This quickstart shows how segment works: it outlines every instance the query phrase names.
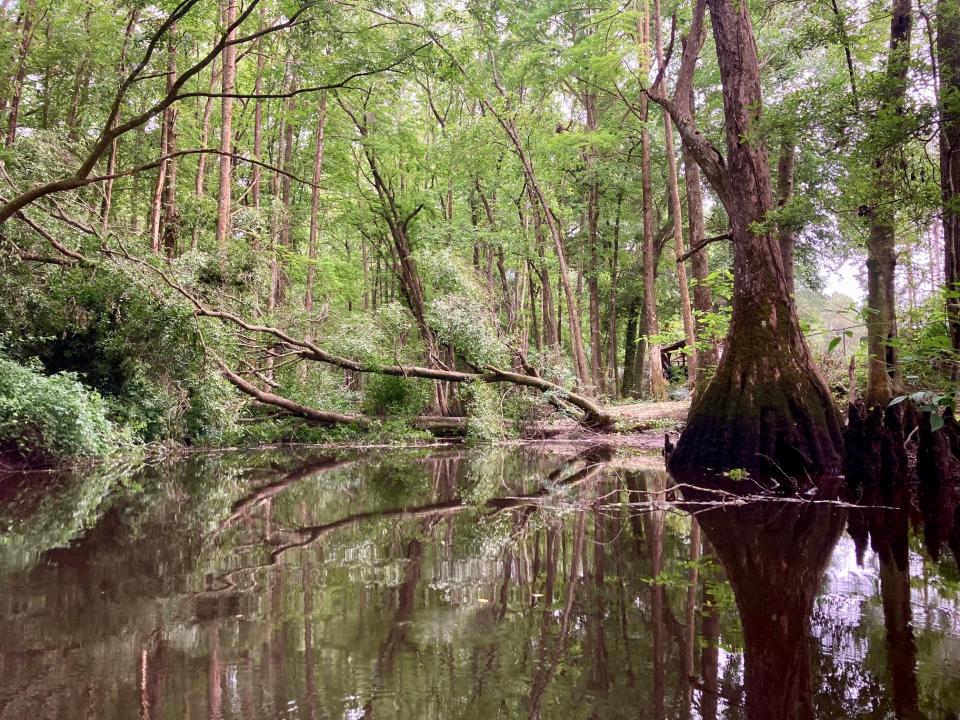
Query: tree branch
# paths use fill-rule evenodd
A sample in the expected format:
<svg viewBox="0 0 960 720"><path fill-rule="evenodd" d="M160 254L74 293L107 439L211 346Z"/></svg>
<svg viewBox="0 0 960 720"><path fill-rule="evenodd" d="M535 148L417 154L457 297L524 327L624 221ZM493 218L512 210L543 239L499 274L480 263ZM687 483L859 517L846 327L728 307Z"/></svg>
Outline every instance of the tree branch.
<svg viewBox="0 0 960 720"><path fill-rule="evenodd" d="M728 240L732 238L732 234L728 232L715 236L706 238L700 241L688 251L675 260L678 264L684 262L711 243L723 240Z"/></svg>

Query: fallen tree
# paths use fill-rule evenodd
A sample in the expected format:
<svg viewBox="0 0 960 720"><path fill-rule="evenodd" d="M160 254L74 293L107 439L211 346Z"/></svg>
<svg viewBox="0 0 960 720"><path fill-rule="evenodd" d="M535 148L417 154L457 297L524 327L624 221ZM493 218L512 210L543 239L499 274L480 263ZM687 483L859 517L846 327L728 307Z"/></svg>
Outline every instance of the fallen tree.
<svg viewBox="0 0 960 720"><path fill-rule="evenodd" d="M168 287L189 302L196 316L214 319L248 332L271 337L279 348L291 352L301 359L318 362L353 372L456 383L478 382L492 384L506 383L537 390L550 396L550 401L575 408L567 413L584 426L599 432L613 432L616 428L616 419L595 401L541 377L521 358L524 374L490 365L470 371L459 371L409 365L373 365L327 352L308 339L294 336L279 328L250 322L233 312L212 308L161 268L131 254L121 245L121 252L104 248L100 251L109 257L128 261L159 276ZM312 422L325 425L348 424L363 428L371 427L376 419L361 415L352 415L319 410L260 388L231 368L224 358L214 355L214 359L226 379L240 391L256 400ZM464 418L431 416L412 419L413 426L441 434L465 429Z"/></svg>

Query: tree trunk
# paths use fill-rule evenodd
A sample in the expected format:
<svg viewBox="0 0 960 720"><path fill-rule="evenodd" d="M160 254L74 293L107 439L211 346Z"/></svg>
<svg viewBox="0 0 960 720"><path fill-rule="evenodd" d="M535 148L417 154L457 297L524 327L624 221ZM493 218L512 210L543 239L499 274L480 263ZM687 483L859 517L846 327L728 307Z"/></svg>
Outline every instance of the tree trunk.
<svg viewBox="0 0 960 720"><path fill-rule="evenodd" d="M624 193L622 187L617 196L617 202L613 233L612 248L610 259L610 284L608 310L608 325L607 376L609 384L609 392L612 397L620 396L618 357L619 342L618 337L618 294L617 289L619 278L619 241L621 228L622 208Z"/></svg>
<svg viewBox="0 0 960 720"><path fill-rule="evenodd" d="M118 77L122 77L126 67L126 55L136 22L139 16L139 10L134 8L130 13L126 27L117 70ZM100 225L101 233L106 234L109 228L113 197L113 191L114 179L109 179L104 182L104 193L101 208L101 220ZM118 139L114 138L111 145L108 157L106 174L109 176L115 174L118 149ZM43 127L47 127L46 122Z"/></svg>
<svg viewBox="0 0 960 720"><path fill-rule="evenodd" d="M649 99L645 93L640 99L641 137L641 170L643 233L643 302L641 316L641 332L645 339L640 345L647 351L636 356L635 383L643 383L644 374L640 371L645 359L644 355L649 358L646 380L647 395L654 401L666 400L666 380L663 373L660 348L654 337L659 331L657 316L655 283L658 259L655 251L651 162L651 149L648 122ZM645 77L649 72L650 22L648 5L645 3L636 23L639 47L640 76Z"/></svg>
<svg viewBox="0 0 960 720"><path fill-rule="evenodd" d="M937 12L937 57L940 77L938 104L940 117L940 159L942 202L943 207L944 279L947 295L947 313L951 343L955 352L960 352L960 9L953 0L939 0Z"/></svg>
<svg viewBox="0 0 960 720"><path fill-rule="evenodd" d="M794 189L794 174L796 158L795 140L791 131L788 130L782 142L777 167L777 202L779 208L784 208L792 201ZM791 294L795 294L795 232L790 222L783 222L778 230L778 238L783 261L786 284Z"/></svg>
<svg viewBox="0 0 960 720"><path fill-rule="evenodd" d="M621 397L629 397L635 390L637 383L634 373L635 369L635 360L637 349L637 328L640 305L637 299L633 297L627 307L627 320L625 329L623 374L620 386L621 392Z"/></svg>
<svg viewBox="0 0 960 720"><path fill-rule="evenodd" d="M733 312L725 351L713 380L691 410L688 423L670 460L672 468L745 468L762 473L833 473L840 470L842 441L840 419L825 380L814 363L804 339L786 280L779 245L768 229L762 229L774 204L767 150L755 129L762 111L759 65L748 6L731 0L708 0L722 83L728 157L722 166L714 155L703 152L702 140L691 133L689 117L683 119L682 135L718 188L730 221L734 253Z"/></svg>
<svg viewBox="0 0 960 720"><path fill-rule="evenodd" d="M688 384L694 388L697 374L698 356L686 266L682 259L685 254L683 235L681 201L680 196L676 155L674 149L673 124L668 112L663 112L665 149L667 160L669 201L671 205L673 218L673 235L680 302L681 316L683 325L687 356ZM655 42L658 65L663 66L664 60L661 26L661 9L659 0L654 0Z"/></svg>
<svg viewBox="0 0 960 720"><path fill-rule="evenodd" d="M254 160L262 161L263 126L263 107L264 101L258 97L254 103L253 152ZM256 47L256 72L254 88L254 94L258 96L263 94L263 78L266 61L266 54L263 47L263 38L257 40ZM259 209L261 205L262 169L260 165L254 164L252 169L251 186L251 201L254 208ZM261 5L259 26L261 30L266 27L266 5ZM260 245L257 241L255 248Z"/></svg>
<svg viewBox="0 0 960 720"><path fill-rule="evenodd" d="M900 387L895 348L891 343L897 336L895 272L896 268L896 181L893 160L899 139L887 140L873 138L870 151L875 154L875 203L868 208L869 228L867 247L868 295L867 295L868 379L865 400L868 405L886 405ZM912 27L911 0L893 0L890 33L890 42L885 86L877 123L871 135L887 132L878 126L904 114L903 104L906 97Z"/></svg>
<svg viewBox="0 0 960 720"><path fill-rule="evenodd" d="M698 345L697 370L694 385L694 400L698 399L712 377L718 361L717 347L714 341L705 339L705 316L713 310L712 294L707 282L709 271L709 252L705 247L691 256L691 267L695 283L693 290L693 307L695 318L695 334ZM705 39L704 24L705 0L696 0L690 30L682 39L682 55L674 97L678 109L693 120L695 116L694 75L697 59ZM687 201L689 243L692 248L706 238L700 169L694 156L687 144L683 142L684 178Z"/></svg>
<svg viewBox="0 0 960 720"><path fill-rule="evenodd" d="M177 244L180 232L180 218L176 201L177 159L172 157L163 162L163 173L164 179L161 196L161 240L167 258L173 258L177 252ZM177 109L172 105L163 112L163 124L167 154L174 154L177 149L177 136L176 132ZM176 46L172 36L176 26L171 26L168 37L167 92L170 92L177 77L177 63Z"/></svg>
<svg viewBox="0 0 960 720"><path fill-rule="evenodd" d="M541 211L531 198L531 212L533 216L538 259L537 264L537 272L541 286L541 300L543 332L543 348L545 352L549 350L558 351L560 341L549 269L546 261Z"/></svg>
<svg viewBox="0 0 960 720"><path fill-rule="evenodd" d="M641 362L646 361L647 366L646 379L646 393L653 401L662 401L667 399L667 385L662 366L660 346L656 339L659 329L656 302L656 279L658 258L655 248L650 137L646 122L648 103L645 97L642 102L642 114L645 119L641 132L641 172L643 219L643 295L642 332L645 338L646 353ZM636 380L642 382L640 373L635 373Z"/></svg>
<svg viewBox="0 0 960 720"><path fill-rule="evenodd" d="M227 245L231 232L232 194L232 158L228 155L232 150L233 97L226 97L235 92L236 62L236 45L229 44L222 50L222 59L223 65L221 81L222 92L224 96L221 101L220 153L224 153L219 157L219 186L216 237L217 252L220 260L221 270L225 269L228 249ZM224 26L229 27L237 21L237 0L223 0L225 5L223 14ZM235 30L228 33L227 39L228 43L236 38Z"/></svg>
<svg viewBox="0 0 960 720"><path fill-rule="evenodd" d="M211 121L214 104L214 92L218 74L216 57L210 64L210 78L208 91L211 95L205 100L201 123L200 142L200 147L208 147ZM206 164L207 154L200 154L198 158L194 189L195 197L200 198L205 194ZM200 230L199 223L196 223L193 229L191 244L193 250L198 249Z"/></svg>
<svg viewBox="0 0 960 720"><path fill-rule="evenodd" d="M320 189L319 185L322 178L324 147L324 138L327 113L327 96L324 91L320 98L317 114L317 126L316 130L311 195L311 210L309 228L308 253L308 262L304 303L309 322L313 309L314 302L313 287L315 281L320 204ZM366 244L363 248L364 263L363 268L366 275ZM308 339L310 334L308 329Z"/></svg>
<svg viewBox="0 0 960 720"><path fill-rule="evenodd" d="M35 0L29 0L25 5L22 12L20 45L17 54L17 68L12 84L5 143L8 148L12 146L16 139L23 88L27 72L27 62L35 28L34 10L36 4Z"/></svg>
<svg viewBox="0 0 960 720"><path fill-rule="evenodd" d="M596 150L591 146L585 153L586 172L588 176L586 206L589 251L587 281L591 356L590 357L590 369L592 385L599 392L604 392L604 377L601 366L602 355L599 277L599 248L600 190L596 167ZM586 114L586 129L588 133L595 133L598 128L596 97L594 92L584 91L580 97Z"/></svg>

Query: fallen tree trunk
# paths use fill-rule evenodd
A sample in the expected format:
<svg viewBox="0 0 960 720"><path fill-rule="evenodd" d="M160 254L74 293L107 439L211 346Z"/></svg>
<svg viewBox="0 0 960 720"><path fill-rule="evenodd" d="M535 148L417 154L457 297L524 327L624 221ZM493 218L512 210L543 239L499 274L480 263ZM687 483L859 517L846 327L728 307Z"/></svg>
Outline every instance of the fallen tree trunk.
<svg viewBox="0 0 960 720"><path fill-rule="evenodd" d="M242 392L263 404L278 407L288 414L305 419L312 424L328 426L342 424L352 425L362 429L372 429L378 419L363 415L353 415L323 411L261 389L232 370L221 357L215 357L216 361L225 378ZM417 429L424 430L440 436L463 435L467 428L467 417L422 416L411 420L411 425Z"/></svg>
<svg viewBox="0 0 960 720"><path fill-rule="evenodd" d="M382 366L367 365L358 361L328 353L309 340L292 336L278 328L253 324L230 312L210 309L198 298L160 269L125 252L121 254L113 252L158 274L168 286L190 302L196 315L217 319L245 330L274 337L286 348L294 350L304 358L357 372L403 377L410 377L457 383L472 382L495 383L510 383L551 393L583 412L581 423L595 430L609 432L615 429L616 419L592 400L542 378L489 366L482 371L467 372L415 366L390 365ZM315 410L276 395L262 391L231 371L219 357L218 362L227 379L238 388L262 401L310 419L310 413L315 413L314 420L322 423L341 422L355 424L362 423L361 416L340 415ZM270 396L269 402L252 393L257 393L264 398ZM246 388L238 384L237 380L245 384Z"/></svg>

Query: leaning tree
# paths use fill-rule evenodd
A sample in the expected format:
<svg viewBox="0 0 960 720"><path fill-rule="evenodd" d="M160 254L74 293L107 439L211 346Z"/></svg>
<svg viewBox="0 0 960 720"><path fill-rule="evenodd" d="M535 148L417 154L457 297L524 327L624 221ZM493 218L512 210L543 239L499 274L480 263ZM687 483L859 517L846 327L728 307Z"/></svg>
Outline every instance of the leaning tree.
<svg viewBox="0 0 960 720"><path fill-rule="evenodd" d="M759 128L762 110L760 70L748 4L730 0L696 0L691 37L696 37L709 7L722 85L727 151L725 156L698 130L687 108L652 90L649 96L670 114L688 151L693 155L723 205L729 219L734 258L734 289L731 321L724 352L713 379L692 407L687 425L670 460L671 468L750 469L761 473L784 472L836 473L840 468L842 448L841 420L824 378L816 366L801 331L777 236L768 216L775 206L767 148ZM698 49L695 43L686 43L680 74L692 73Z"/></svg>

